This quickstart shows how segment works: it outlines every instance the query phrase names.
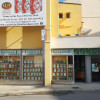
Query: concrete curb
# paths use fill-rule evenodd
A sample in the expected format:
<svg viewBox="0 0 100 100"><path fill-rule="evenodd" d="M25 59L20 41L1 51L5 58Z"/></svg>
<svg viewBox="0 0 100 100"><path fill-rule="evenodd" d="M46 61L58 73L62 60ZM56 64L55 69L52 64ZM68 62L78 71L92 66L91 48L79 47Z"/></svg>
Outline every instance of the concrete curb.
<svg viewBox="0 0 100 100"><path fill-rule="evenodd" d="M22 91L12 92L14 91L7 93L0 93L0 97L11 96L16 96L29 95L59 95L57 96L62 95L66 95L75 93L80 92L92 92L96 91L100 92L100 89L92 90L83 90L79 89L81 90L56 90L42 91Z"/></svg>

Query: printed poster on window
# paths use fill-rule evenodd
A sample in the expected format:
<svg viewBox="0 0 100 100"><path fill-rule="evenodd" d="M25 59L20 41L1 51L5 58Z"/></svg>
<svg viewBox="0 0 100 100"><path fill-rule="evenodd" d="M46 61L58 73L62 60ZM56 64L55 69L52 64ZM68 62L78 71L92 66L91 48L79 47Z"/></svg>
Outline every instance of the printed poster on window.
<svg viewBox="0 0 100 100"><path fill-rule="evenodd" d="M99 67L96 63L92 63L92 72L99 72Z"/></svg>

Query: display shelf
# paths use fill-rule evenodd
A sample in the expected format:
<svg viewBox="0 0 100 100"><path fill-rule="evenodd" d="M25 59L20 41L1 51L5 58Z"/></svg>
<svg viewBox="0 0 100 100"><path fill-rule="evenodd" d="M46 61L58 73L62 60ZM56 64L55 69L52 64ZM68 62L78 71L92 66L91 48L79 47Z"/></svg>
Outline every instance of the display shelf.
<svg viewBox="0 0 100 100"><path fill-rule="evenodd" d="M1 64L10 64L8 63L0 63Z"/></svg>
<svg viewBox="0 0 100 100"><path fill-rule="evenodd" d="M10 69L19 68L21 67L12 67L14 68L4 67L8 69L9 68ZM4 69L5 68L1 68L0 66L0 69Z"/></svg>
<svg viewBox="0 0 100 100"><path fill-rule="evenodd" d="M19 65L21 63L8 63L10 64Z"/></svg>
<svg viewBox="0 0 100 100"><path fill-rule="evenodd" d="M33 63L23 63L24 65L27 64L35 64Z"/></svg>
<svg viewBox="0 0 100 100"><path fill-rule="evenodd" d="M1 65L6 64L16 64L17 65L21 63L0 63Z"/></svg>
<svg viewBox="0 0 100 100"><path fill-rule="evenodd" d="M25 73L40 73L38 72L42 73L42 71L38 71L30 72L32 71L26 72L28 71L22 71Z"/></svg>
<svg viewBox="0 0 100 100"><path fill-rule="evenodd" d="M52 63L55 64L67 64L65 63Z"/></svg>
<svg viewBox="0 0 100 100"><path fill-rule="evenodd" d="M25 64L43 64L41 63L22 63Z"/></svg>
<svg viewBox="0 0 100 100"><path fill-rule="evenodd" d="M9 76L20 76L18 75L3 75L4 77ZM1 74L0 76L2 76Z"/></svg>
<svg viewBox="0 0 100 100"><path fill-rule="evenodd" d="M31 68L31 67L28 68L24 67L24 69L31 69L40 68L44 68L42 67L35 67Z"/></svg>
<svg viewBox="0 0 100 100"><path fill-rule="evenodd" d="M27 77L42 77L43 76L32 75L34 76L29 75L29 76L27 74ZM24 77L26 77L25 75Z"/></svg>
<svg viewBox="0 0 100 100"><path fill-rule="evenodd" d="M20 56L0 56L0 80L19 80L20 78Z"/></svg>
<svg viewBox="0 0 100 100"><path fill-rule="evenodd" d="M43 67L41 61L42 63L42 56L24 56L23 59L23 79L25 80L38 80L38 76L39 77L43 77L42 73L43 75ZM40 78L39 78L40 81L42 79ZM31 63L27 63L30 62L31 62ZM32 63L32 62L33 62L34 63ZM36 78L37 79L35 79L35 78Z"/></svg>
<svg viewBox="0 0 100 100"><path fill-rule="evenodd" d="M68 81L73 79L73 64L69 64L68 57L69 56L53 56L52 63L53 61L52 66L52 79L55 80L60 80L58 81L63 80L67 80ZM58 60L59 63L57 63Z"/></svg>
<svg viewBox="0 0 100 100"><path fill-rule="evenodd" d="M73 67L69 67L67 68L72 68L73 70Z"/></svg>
<svg viewBox="0 0 100 100"><path fill-rule="evenodd" d="M21 73L19 72L0 72L1 73Z"/></svg>
<svg viewBox="0 0 100 100"><path fill-rule="evenodd" d="M52 70L53 74L52 73L53 79L54 80L66 80L67 78L67 63L66 56L53 56L53 61L51 62L53 62L52 66Z"/></svg>

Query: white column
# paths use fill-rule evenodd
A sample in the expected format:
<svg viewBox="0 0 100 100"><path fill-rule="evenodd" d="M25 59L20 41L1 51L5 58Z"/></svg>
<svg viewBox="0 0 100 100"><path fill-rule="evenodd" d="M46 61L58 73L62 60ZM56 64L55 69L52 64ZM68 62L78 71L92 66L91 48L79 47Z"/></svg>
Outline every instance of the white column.
<svg viewBox="0 0 100 100"><path fill-rule="evenodd" d="M92 82L92 78L91 67L91 56L85 56L85 69L86 81L87 83L91 83Z"/></svg>

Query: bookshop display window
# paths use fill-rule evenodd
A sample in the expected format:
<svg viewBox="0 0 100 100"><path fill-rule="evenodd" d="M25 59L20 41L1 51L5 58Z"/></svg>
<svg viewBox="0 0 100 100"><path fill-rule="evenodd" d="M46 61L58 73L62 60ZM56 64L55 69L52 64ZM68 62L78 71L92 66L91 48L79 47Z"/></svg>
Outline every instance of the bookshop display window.
<svg viewBox="0 0 100 100"><path fill-rule="evenodd" d="M38 81L43 80L43 70L42 61L42 57L41 52L38 52L36 50L30 51L32 50L27 50L26 53L26 55L23 55L23 80L33 80ZM37 53L37 56L36 54Z"/></svg>
<svg viewBox="0 0 100 100"><path fill-rule="evenodd" d="M57 51L56 53L56 54L52 55L52 80L61 80L74 81L74 74L73 59L73 55L65 55L62 53L66 51L63 51ZM59 52L61 53L59 55ZM68 52L65 53L68 54ZM57 52L58 52L58 55L57 53Z"/></svg>
<svg viewBox="0 0 100 100"><path fill-rule="evenodd" d="M20 80L20 52L19 51L11 50L12 51L8 50L0 50L0 80Z"/></svg>
<svg viewBox="0 0 100 100"><path fill-rule="evenodd" d="M43 80L43 73L42 58L42 50L0 50L0 80L39 80L37 81L41 80L39 81Z"/></svg>

